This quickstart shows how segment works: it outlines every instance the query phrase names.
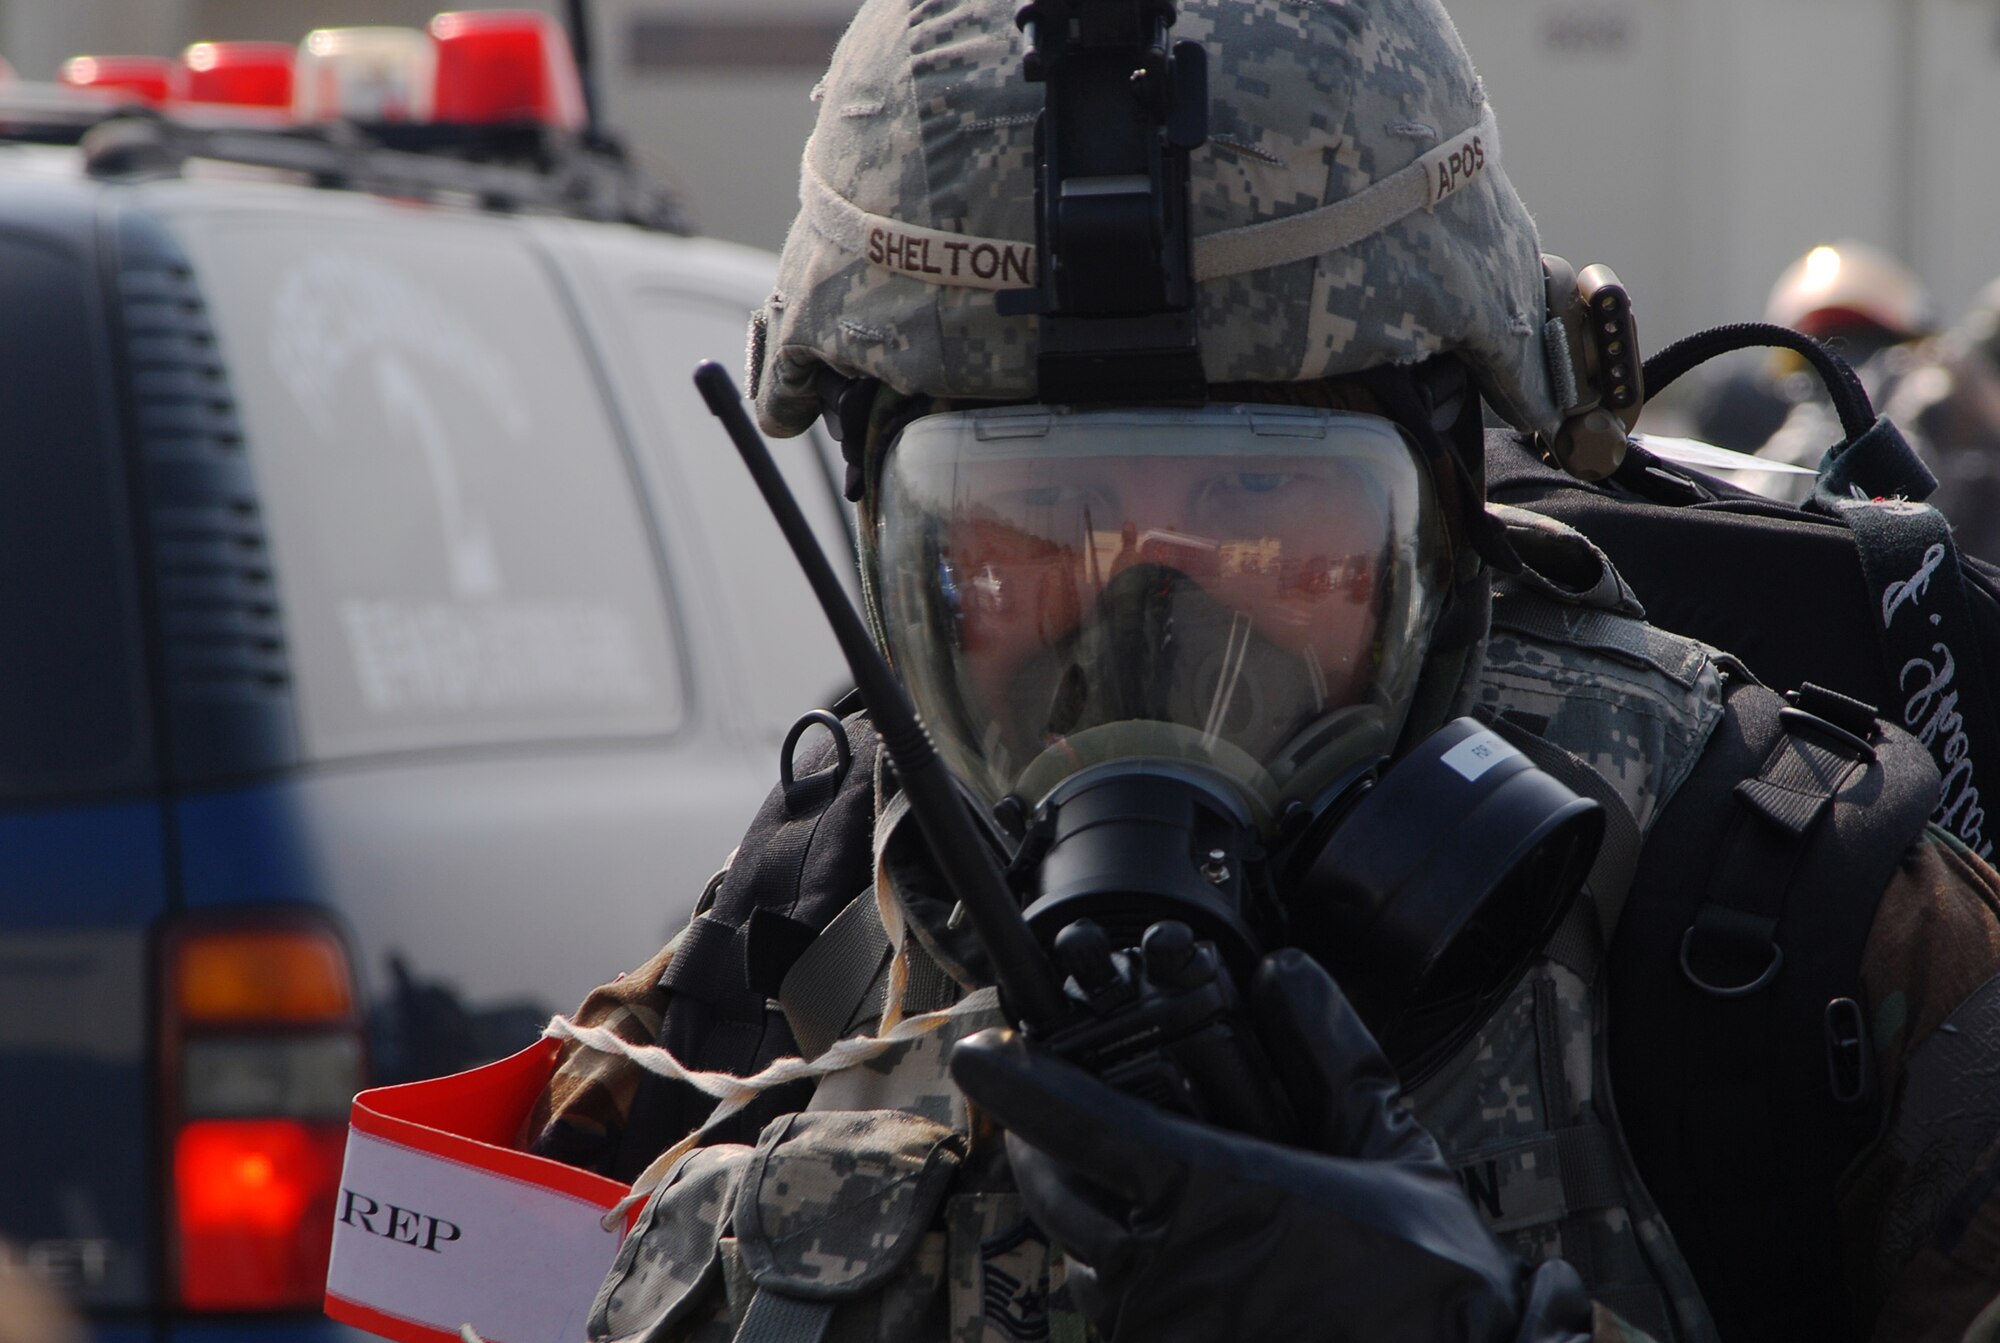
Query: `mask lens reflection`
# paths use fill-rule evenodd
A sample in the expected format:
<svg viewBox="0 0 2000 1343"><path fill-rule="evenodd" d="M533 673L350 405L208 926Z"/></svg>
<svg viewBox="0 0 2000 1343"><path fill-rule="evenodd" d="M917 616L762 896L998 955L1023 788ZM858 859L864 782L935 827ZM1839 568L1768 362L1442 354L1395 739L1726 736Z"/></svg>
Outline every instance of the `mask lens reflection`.
<svg viewBox="0 0 2000 1343"><path fill-rule="evenodd" d="M1260 434L1240 406L1194 411L1038 413L1055 430L1030 437L993 437L973 414L930 417L906 429L885 470L876 542L890 645L934 734L957 750L953 764L990 800L1015 789L1030 764L1053 751L1034 783L1062 775L1065 751L1087 761L1079 735L1125 722L1157 725L1136 739L1143 749L1215 763L1267 795L1300 771L1285 749L1332 712L1369 707L1386 726L1411 667L1411 635L1427 635L1438 583L1429 483L1395 427L1374 417L1312 412L1296 422L1313 433Z"/></svg>

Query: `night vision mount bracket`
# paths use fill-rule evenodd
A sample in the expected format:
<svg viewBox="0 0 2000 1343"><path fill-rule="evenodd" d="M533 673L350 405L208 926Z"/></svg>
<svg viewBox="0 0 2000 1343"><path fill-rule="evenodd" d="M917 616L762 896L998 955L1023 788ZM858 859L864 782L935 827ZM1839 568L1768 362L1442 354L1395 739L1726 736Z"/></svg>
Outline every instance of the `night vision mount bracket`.
<svg viewBox="0 0 2000 1343"><path fill-rule="evenodd" d="M1644 406L1645 388L1630 295L1607 265L1590 265L1580 273L1559 256L1542 255L1548 317L1547 354L1563 421L1552 441L1544 439L1543 447L1567 473L1588 482L1610 477L1624 461L1628 439Z"/></svg>
<svg viewBox="0 0 2000 1343"><path fill-rule="evenodd" d="M1167 41L1176 14L1171 0L1028 0L1014 16L1028 41L1023 74L1045 86L1045 105L1036 127L1036 233L1040 268L1036 288L1004 291L996 295L1002 315L1040 315L1039 396L1047 404L1203 402L1206 384L1197 343L1188 154L1207 139L1208 89L1205 51L1196 41Z"/></svg>

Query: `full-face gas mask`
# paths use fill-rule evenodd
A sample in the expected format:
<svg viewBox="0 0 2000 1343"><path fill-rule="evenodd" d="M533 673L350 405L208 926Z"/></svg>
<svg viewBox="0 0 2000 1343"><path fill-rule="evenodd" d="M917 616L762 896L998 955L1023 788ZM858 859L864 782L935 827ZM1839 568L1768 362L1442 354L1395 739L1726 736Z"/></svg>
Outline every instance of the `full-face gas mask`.
<svg viewBox="0 0 2000 1343"><path fill-rule="evenodd" d="M910 421L884 454L863 546L885 644L943 759L969 795L1008 831L1029 922L1047 942L1081 919L1125 947L1163 918L1185 923L1241 973L1267 947L1300 943L1354 983L1353 994L1407 1070L1425 1068L1477 1021L1475 1008L1507 988L1566 904L1594 850L1599 817L1491 732L1462 719L1391 767L1453 571L1447 530L1423 450L1384 416L1288 405L1217 404L1199 407L1073 409L1032 405L936 413ZM1387 826L1413 839L1396 860L1343 861L1367 832Z"/></svg>
<svg viewBox="0 0 2000 1343"><path fill-rule="evenodd" d="M1097 765L1131 760L1170 761L1220 777L1266 829L1293 805L1310 805L1339 780L1386 757L1398 736L1446 584L1448 560L1430 478L1395 424L1375 416L1292 406L1067 410L1030 406L929 415L908 425L886 457L863 561L872 565L888 650L947 762L984 807L1034 808L1060 783Z"/></svg>

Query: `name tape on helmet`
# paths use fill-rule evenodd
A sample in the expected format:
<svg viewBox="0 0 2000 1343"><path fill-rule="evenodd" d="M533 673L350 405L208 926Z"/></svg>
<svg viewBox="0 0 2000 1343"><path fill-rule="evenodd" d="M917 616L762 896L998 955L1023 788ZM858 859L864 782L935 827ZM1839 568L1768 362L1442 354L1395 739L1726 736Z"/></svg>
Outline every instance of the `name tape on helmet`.
<svg viewBox="0 0 2000 1343"><path fill-rule="evenodd" d="M882 220L868 224L865 254L870 263L932 283L991 289L1032 287L1035 283L1036 248L1031 244L981 239Z"/></svg>
<svg viewBox="0 0 2000 1343"><path fill-rule="evenodd" d="M1033 287L1037 281L1036 249L1033 243L980 237L924 227L864 211L840 195L814 169L809 151L801 172L800 200L810 223L839 248L874 265L930 284L991 290Z"/></svg>
<svg viewBox="0 0 2000 1343"><path fill-rule="evenodd" d="M1197 281L1243 274L1342 250L1368 238L1419 209L1432 210L1482 177L1499 159L1497 124L1489 104L1476 125L1430 150L1410 164L1349 197L1312 210L1198 237L1193 242L1193 266ZM811 224L839 248L876 266L929 284L992 290L1033 287L1037 282L1037 251L1033 243L987 238L924 227L867 212L835 191L816 171L809 146L801 171L800 201Z"/></svg>
<svg viewBox="0 0 2000 1343"><path fill-rule="evenodd" d="M1417 163L1424 168L1427 191L1426 208L1433 210L1447 198L1468 186L1485 172L1487 165L1487 138L1484 119L1481 124L1438 146L1421 157Z"/></svg>

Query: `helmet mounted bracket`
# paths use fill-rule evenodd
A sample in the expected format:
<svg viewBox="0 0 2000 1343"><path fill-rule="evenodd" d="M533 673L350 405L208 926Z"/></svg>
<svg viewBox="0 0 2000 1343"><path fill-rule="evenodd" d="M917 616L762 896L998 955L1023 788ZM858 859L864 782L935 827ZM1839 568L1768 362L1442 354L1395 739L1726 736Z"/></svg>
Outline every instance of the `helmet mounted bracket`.
<svg viewBox="0 0 2000 1343"><path fill-rule="evenodd" d="M1029 0L1014 15L1028 42L1023 74L1045 86L1045 104L1036 126L1035 219L1040 267L1035 288L1002 291L995 296L1002 316L1039 315L1038 395L1045 404L1204 402L1206 383L1197 340L1188 153L1207 139L1208 95L1205 51L1194 41L1167 42L1175 14L1171 0Z"/></svg>
<svg viewBox="0 0 2000 1343"><path fill-rule="evenodd" d="M1630 295L1608 266L1592 265L1579 272L1559 256L1542 255L1548 318L1546 345L1562 421L1552 440L1544 440L1543 447L1567 473L1588 482L1612 476L1624 459L1629 435L1636 425L1645 401L1645 387Z"/></svg>

